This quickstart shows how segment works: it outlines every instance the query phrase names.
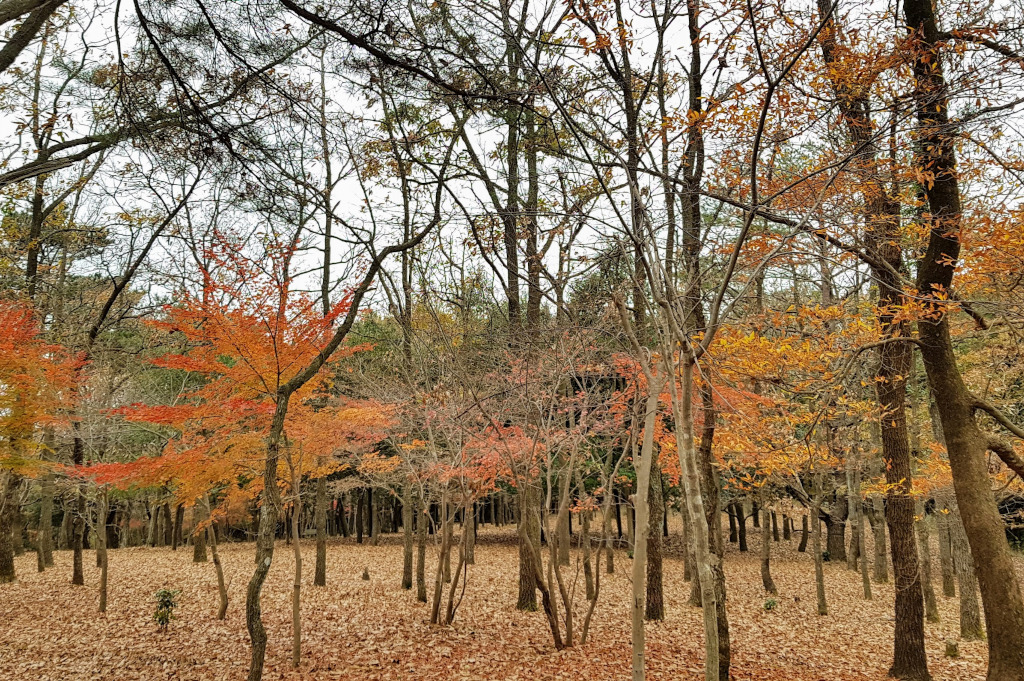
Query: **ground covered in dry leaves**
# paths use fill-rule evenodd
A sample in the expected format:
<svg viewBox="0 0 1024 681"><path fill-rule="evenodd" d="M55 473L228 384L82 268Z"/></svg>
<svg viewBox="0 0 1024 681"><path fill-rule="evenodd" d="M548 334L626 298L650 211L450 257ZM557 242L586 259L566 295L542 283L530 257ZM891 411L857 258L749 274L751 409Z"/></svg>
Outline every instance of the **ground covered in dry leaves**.
<svg viewBox="0 0 1024 681"><path fill-rule="evenodd" d="M510 534L489 530L481 537L465 596L452 628L429 626L429 608L400 587L402 549L399 537L383 537L380 546L339 541L329 544L327 588L312 587L314 545L303 543L303 661L298 671L290 667L290 601L293 560L291 549L280 542L264 592L263 612L270 638L265 679L498 679L502 681L559 679L618 680L629 678L629 559L618 550L615 575L603 575L600 601L588 644L555 653L543 615L515 611L518 555ZM192 549L138 548L110 551L109 612L97 613L99 572L88 554L86 587L70 586L71 552L56 552L54 568L37 574L33 554L17 558L18 583L0 586L0 680L169 679L244 679L250 655L244 619L244 595L255 551L251 543L221 546L231 601L226 621L216 621L217 595L213 564L192 564ZM892 643L892 585L874 585L874 601L863 601L859 576L838 564L825 564L830 615L817 616L811 554L798 554L795 540L773 545L773 575L780 592L777 608L767 613L759 573L759 531L750 535L751 553L741 554L730 544L726 566L735 680L822 680L885 679ZM666 621L647 626L648 679L700 679L703 649L700 610L686 605L691 585L683 581L682 562L670 550L665 562ZM984 679L985 642L961 643L959 660L944 657L944 641L958 633L957 599L944 599L939 593L942 622L926 627L930 670L936 681ZM162 587L182 589L177 617L165 635L153 623L153 592ZM371 580L360 579L367 567ZM428 581L433 573L428 554Z"/></svg>

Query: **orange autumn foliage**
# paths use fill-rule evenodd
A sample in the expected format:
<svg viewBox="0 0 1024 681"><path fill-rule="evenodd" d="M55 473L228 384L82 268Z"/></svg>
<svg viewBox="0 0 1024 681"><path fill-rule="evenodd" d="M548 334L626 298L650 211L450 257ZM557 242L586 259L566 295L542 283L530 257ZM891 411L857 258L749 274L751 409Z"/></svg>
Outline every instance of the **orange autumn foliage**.
<svg viewBox="0 0 1024 681"><path fill-rule="evenodd" d="M324 348L332 334L334 321L349 310L350 299L345 297L323 316L314 299L291 293L287 267L291 253L285 248L268 250L269 268L250 260L228 245L212 255L219 268L216 275L204 273L207 284L199 296L185 294L179 303L165 307L165 317L152 325L187 343L187 351L154 358L153 366L189 373L191 387L171 405L134 404L111 411L129 421L164 425L174 433L159 456L140 458L132 462L95 465L85 471L94 482L122 488L170 484L179 500L189 504L215 489L222 491L228 504L253 498L262 491L266 440L277 404L279 388L303 368ZM348 400L332 395L329 364L291 396L284 431L284 446L305 475L326 475L343 465L337 454L361 452L381 439L391 419L389 409L375 402ZM357 345L336 351L335 361L366 348ZM290 482L282 469L281 484Z"/></svg>
<svg viewBox="0 0 1024 681"><path fill-rule="evenodd" d="M4 329L0 342L0 468L7 468L22 474L31 474L43 465L38 455L43 446L37 436L39 428L56 426L64 422L76 362L62 346L46 343L40 336L40 329L31 306L0 300L0 328Z"/></svg>

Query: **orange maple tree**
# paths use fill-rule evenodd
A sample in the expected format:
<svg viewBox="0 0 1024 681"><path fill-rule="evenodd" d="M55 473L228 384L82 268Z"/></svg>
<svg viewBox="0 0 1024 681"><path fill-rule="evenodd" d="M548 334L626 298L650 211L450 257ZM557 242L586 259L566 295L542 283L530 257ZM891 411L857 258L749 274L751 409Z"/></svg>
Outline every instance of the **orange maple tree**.
<svg viewBox="0 0 1024 681"><path fill-rule="evenodd" d="M185 341L188 350L154 358L153 366L188 373L195 387L187 390L176 403L165 405L132 404L112 411L128 420L167 427L174 433L158 457L142 457L132 462L100 464L88 468L89 479L122 488L171 484L179 500L190 505L213 489L220 489L223 506L248 501L262 492L265 443L275 411L279 387L307 365L330 340L334 321L350 309L350 297L344 297L324 316L316 299L292 292L288 266L293 251L287 247L268 249L269 263L257 262L226 238L208 255L216 267L204 272L205 286L199 295L185 294L177 304L169 305L154 326ZM292 396L285 424L285 446L293 452L305 475L327 475L344 464L333 454L367 449L382 438L390 420L390 410L376 402L351 400L332 394L331 367L327 364ZM353 345L335 352L335 361L367 348ZM282 485L290 485L290 476L278 475Z"/></svg>

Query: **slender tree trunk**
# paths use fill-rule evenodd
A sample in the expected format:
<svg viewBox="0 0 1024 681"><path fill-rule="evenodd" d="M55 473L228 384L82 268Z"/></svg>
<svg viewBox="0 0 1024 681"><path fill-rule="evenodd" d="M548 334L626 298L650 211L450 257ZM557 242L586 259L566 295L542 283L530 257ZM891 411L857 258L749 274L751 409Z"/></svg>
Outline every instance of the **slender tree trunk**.
<svg viewBox="0 0 1024 681"><path fill-rule="evenodd" d="M915 512L917 517L918 547L921 569L922 587L924 595L926 618L928 622L938 622L940 618L934 588L932 573L929 528L924 501L917 499Z"/></svg>
<svg viewBox="0 0 1024 681"><path fill-rule="evenodd" d="M295 507L291 516L291 530L294 566L291 603L292 607L292 646L291 663L293 668L299 668L301 657L301 590L302 560L300 540L300 510L301 498L299 494L299 488L300 482L297 476L293 476L292 483L292 489L295 495Z"/></svg>
<svg viewBox="0 0 1024 681"><path fill-rule="evenodd" d="M808 523L808 515L804 514L802 517L802 522L801 539L798 548L798 552L806 552L809 528Z"/></svg>
<svg viewBox="0 0 1024 681"><path fill-rule="evenodd" d="M72 518L71 528L72 532L72 547L73 551L72 580L72 585L84 585L83 549L84 543L86 506L84 494L80 488L76 485L75 496L75 508Z"/></svg>
<svg viewBox="0 0 1024 681"><path fill-rule="evenodd" d="M316 556L314 580L314 586L326 586L326 552L328 504L327 489L327 479L322 475L316 479L314 518L316 534Z"/></svg>
<svg viewBox="0 0 1024 681"><path fill-rule="evenodd" d="M54 479L52 474L48 473L42 479L40 488L41 496L40 504L39 547L44 567L53 567L53 518L54 496Z"/></svg>
<svg viewBox="0 0 1024 681"><path fill-rule="evenodd" d="M822 616L828 615L828 607L826 599L823 566L821 539L820 500L816 500L811 509L812 535L812 549L814 556L814 563L818 614Z"/></svg>
<svg viewBox="0 0 1024 681"><path fill-rule="evenodd" d="M634 553L631 577L632 581L631 632L632 656L632 681L645 681L645 637L644 626L645 592L645 577L647 570L648 537L651 523L648 496L652 487L651 477L654 454L654 432L658 413L659 395L664 382L664 377L655 378L648 372L648 394L643 424L643 437L637 469L637 485L634 504L636 515ZM655 526L654 535L658 535L659 526Z"/></svg>
<svg viewBox="0 0 1024 681"><path fill-rule="evenodd" d="M106 524L108 512L108 499L106 491L102 491L99 495L97 514L97 550L100 560L99 601L99 612L105 613L107 609L108 589L108 563L107 540Z"/></svg>
<svg viewBox="0 0 1024 681"><path fill-rule="evenodd" d="M413 581L413 549L414 545L413 532L413 501L411 483L407 481L403 488L402 515L403 543L403 573L401 585L402 589L411 589Z"/></svg>
<svg viewBox="0 0 1024 681"><path fill-rule="evenodd" d="M356 489L354 493L356 498L354 523L356 530L356 535L357 543L361 544L363 540L364 522L363 518L364 510L364 495L361 490Z"/></svg>
<svg viewBox="0 0 1024 681"><path fill-rule="evenodd" d="M17 483L18 485L17 475L10 471L0 469L0 511L0 583L10 583L16 581L13 540L14 521L14 511Z"/></svg>
<svg viewBox="0 0 1024 681"><path fill-rule="evenodd" d="M771 516L769 511L765 508L764 512L762 535L761 558L761 575L763 587L766 592L774 595L778 593L776 586L771 576L770 567L771 538L769 528L771 525Z"/></svg>
<svg viewBox="0 0 1024 681"><path fill-rule="evenodd" d="M870 517L874 536L875 553L873 578L876 583L885 583L889 582L885 526L883 522L884 512L882 497L876 494L872 496L873 509Z"/></svg>
<svg viewBox="0 0 1024 681"><path fill-rule="evenodd" d="M208 558L206 548L205 529L199 529L200 524L207 518L198 503L193 506L193 563L207 562Z"/></svg>
<svg viewBox="0 0 1024 681"><path fill-rule="evenodd" d="M646 542L647 546L646 591L645 620L664 620L663 576L661 528L665 511L662 495L661 472L656 464L651 474L649 496L649 525Z"/></svg>
<svg viewBox="0 0 1024 681"><path fill-rule="evenodd" d="M183 504L179 503L176 506L174 517L172 535L172 550L176 551L179 545L182 544L183 534L184 511L185 511Z"/></svg>
<svg viewBox="0 0 1024 681"><path fill-rule="evenodd" d="M464 561L466 565L471 565L475 564L476 524L476 506L474 501L467 506L464 517L465 549Z"/></svg>
<svg viewBox="0 0 1024 681"><path fill-rule="evenodd" d="M978 583L966 533L958 513L957 505L954 500L951 504L950 525L952 544L952 552L959 592L960 636L964 641L981 640L984 636L978 599Z"/></svg>
<svg viewBox="0 0 1024 681"><path fill-rule="evenodd" d="M739 549L742 552L748 552L747 531L746 522L747 518L745 508L745 504L739 502L734 504L734 507L737 518L738 529Z"/></svg>
<svg viewBox="0 0 1024 681"><path fill-rule="evenodd" d="M735 503L730 503L727 507L727 511L729 522L729 543L738 543L738 531L735 507Z"/></svg>
<svg viewBox="0 0 1024 681"><path fill-rule="evenodd" d="M425 502L422 498L417 498L417 507L416 529L417 537L416 575L417 601L426 603L427 599L425 577L425 563L427 536L427 527L428 519Z"/></svg>
<svg viewBox="0 0 1024 681"><path fill-rule="evenodd" d="M952 554L952 545L950 527L950 516L947 508L943 507L936 516L938 533L939 555L944 597L949 598L956 596L956 578Z"/></svg>
<svg viewBox="0 0 1024 681"><path fill-rule="evenodd" d="M217 619L221 621L225 619L229 601L228 596L223 569L220 559L218 549L218 544L216 534L216 524L211 522L207 528L208 541L210 545L212 558L218 583L219 605Z"/></svg>
<svg viewBox="0 0 1024 681"><path fill-rule="evenodd" d="M536 571L532 563L533 550L526 542L532 542L538 547L540 543L540 535L539 518L534 510L540 505L538 482L530 480L524 483L523 488L519 490L518 499L519 503L518 518L520 529L518 533L519 541L519 581L517 610L532 611L537 610L536 593L537 588Z"/></svg>

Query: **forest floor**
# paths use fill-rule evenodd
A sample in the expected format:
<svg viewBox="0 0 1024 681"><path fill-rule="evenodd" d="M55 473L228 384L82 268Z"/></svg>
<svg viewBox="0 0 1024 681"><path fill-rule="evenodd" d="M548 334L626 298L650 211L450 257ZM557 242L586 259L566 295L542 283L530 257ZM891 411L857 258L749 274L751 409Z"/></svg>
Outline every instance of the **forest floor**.
<svg viewBox="0 0 1024 681"><path fill-rule="evenodd" d="M488 529L482 535L454 627L430 626L428 605L416 602L414 592L401 590L401 537L383 535L379 546L336 540L329 543L327 588L312 587L315 545L303 541L302 662L298 671L290 666L292 551L280 541L264 591L263 614L270 635L264 679L374 679L538 681L559 679L620 680L630 678L629 560L624 551L615 552L615 575L602 574L600 599L588 643L555 653L543 614L515 611L518 556L511 533ZM97 613L99 572L91 552L87 554L86 587L70 586L71 551L55 552L55 568L37 574L34 554L16 558L19 582L0 586L0 680L9 681L112 679L236 680L245 678L249 654L244 615L245 589L253 568L253 544L222 544L221 555L229 585L230 603L226 621L215 620L218 599L213 563L192 564L192 549L135 548L110 551L108 613ZM873 584L874 600L864 601L859 575L836 563L824 565L829 616L817 616L812 554L796 552L797 540L773 544L772 572L779 591L777 608L767 612L759 572L759 530L750 530L750 553L740 553L729 544L726 567L734 679L794 681L885 679L893 644L892 584ZM700 610L686 605L690 590L678 554L679 538L670 538L665 564L666 620L647 625L647 671L649 679L702 679L703 638ZM937 555L934 559L941 623L927 625L926 646L934 681L983 679L986 660L985 642L960 643L960 659L944 657L944 642L958 635L958 599L942 597ZM160 633L153 620L153 592L163 587L181 589L180 605L168 632ZM428 551L428 592L434 568ZM1024 575L1024 559L1017 557L1017 567ZM366 567L371 580L360 579Z"/></svg>

